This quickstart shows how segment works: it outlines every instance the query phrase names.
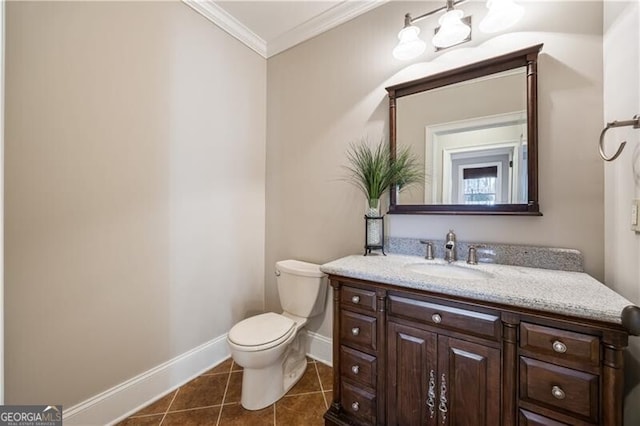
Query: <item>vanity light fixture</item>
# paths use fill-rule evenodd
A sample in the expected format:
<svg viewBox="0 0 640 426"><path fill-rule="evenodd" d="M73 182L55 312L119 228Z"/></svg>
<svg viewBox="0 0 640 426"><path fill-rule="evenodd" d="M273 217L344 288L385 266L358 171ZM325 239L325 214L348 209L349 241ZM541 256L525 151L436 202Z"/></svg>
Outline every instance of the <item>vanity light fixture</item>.
<svg viewBox="0 0 640 426"><path fill-rule="evenodd" d="M463 10L454 9L452 0L447 0L447 12L439 18L439 22L440 26L437 30L432 40L433 45L437 48L444 49L461 43L468 39L470 41L471 27L462 21L464 14Z"/></svg>
<svg viewBox="0 0 640 426"><path fill-rule="evenodd" d="M480 30L485 33L493 33L505 30L517 23L524 16L524 7L513 2L513 0L488 0L486 5L489 10L488 13L479 25Z"/></svg>
<svg viewBox="0 0 640 426"><path fill-rule="evenodd" d="M426 43L419 38L420 29L414 24L419 21L443 11L446 11L439 19L440 26L436 29L432 42L437 50L448 48L471 39L471 17L464 17L464 11L455 8L455 6L468 0L447 0L446 5L414 18L408 12L405 16L404 27L398 34L399 42L393 51L393 55L396 59L403 60L413 59L422 54L426 48ZM519 21L524 14L524 8L511 0L487 0L488 13L479 25L481 32L492 33L502 31L510 27Z"/></svg>
<svg viewBox="0 0 640 426"><path fill-rule="evenodd" d="M426 44L423 40L419 38L420 29L416 26L410 23L411 18L408 13L405 17L405 27L398 33L399 44L393 49L393 56L400 60L410 60L422 54L426 48ZM410 22L407 24L407 19Z"/></svg>

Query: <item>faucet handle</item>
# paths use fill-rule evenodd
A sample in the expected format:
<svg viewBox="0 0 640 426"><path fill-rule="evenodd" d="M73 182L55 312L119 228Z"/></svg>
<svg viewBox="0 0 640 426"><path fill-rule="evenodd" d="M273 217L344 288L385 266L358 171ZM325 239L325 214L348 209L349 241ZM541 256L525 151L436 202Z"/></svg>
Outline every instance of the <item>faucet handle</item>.
<svg viewBox="0 0 640 426"><path fill-rule="evenodd" d="M429 260L433 260L434 259L433 248L433 243L430 241L424 240L420 240L420 243L426 245L426 252L425 259Z"/></svg>
<svg viewBox="0 0 640 426"><path fill-rule="evenodd" d="M472 265L476 265L478 264L477 257L477 251L476 246L472 245L469 246L469 247L467 263Z"/></svg>

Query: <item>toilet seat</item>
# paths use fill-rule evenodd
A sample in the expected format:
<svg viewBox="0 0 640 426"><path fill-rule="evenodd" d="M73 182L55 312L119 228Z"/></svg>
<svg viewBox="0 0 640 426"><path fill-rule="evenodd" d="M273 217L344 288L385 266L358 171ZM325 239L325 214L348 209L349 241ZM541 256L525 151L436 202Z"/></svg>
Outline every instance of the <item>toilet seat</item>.
<svg viewBox="0 0 640 426"><path fill-rule="evenodd" d="M280 314L270 312L251 317L239 322L229 331L228 340L235 345L242 347L242 350L250 352L264 350L274 347L287 340L295 331L296 322Z"/></svg>

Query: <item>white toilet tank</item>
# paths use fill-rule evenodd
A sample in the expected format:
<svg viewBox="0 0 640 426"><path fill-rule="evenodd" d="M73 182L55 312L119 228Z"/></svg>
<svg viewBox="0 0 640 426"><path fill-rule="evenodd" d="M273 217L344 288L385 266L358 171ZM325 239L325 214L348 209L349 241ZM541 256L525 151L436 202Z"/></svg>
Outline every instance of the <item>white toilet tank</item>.
<svg viewBox="0 0 640 426"><path fill-rule="evenodd" d="M319 265L295 260L284 260L276 263L276 269L277 283L280 301L284 311L300 317L308 318L324 312L327 286L327 276L320 269Z"/></svg>

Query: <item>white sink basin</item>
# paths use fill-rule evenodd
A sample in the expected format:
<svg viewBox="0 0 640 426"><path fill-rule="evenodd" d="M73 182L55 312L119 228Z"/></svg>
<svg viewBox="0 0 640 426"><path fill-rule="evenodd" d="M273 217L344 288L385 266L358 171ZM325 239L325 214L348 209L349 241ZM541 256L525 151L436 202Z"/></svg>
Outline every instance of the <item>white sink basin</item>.
<svg viewBox="0 0 640 426"><path fill-rule="evenodd" d="M435 277L463 280L486 279L492 276L486 272L457 265L447 264L425 263L412 263L405 265L405 268L413 272L427 275Z"/></svg>

